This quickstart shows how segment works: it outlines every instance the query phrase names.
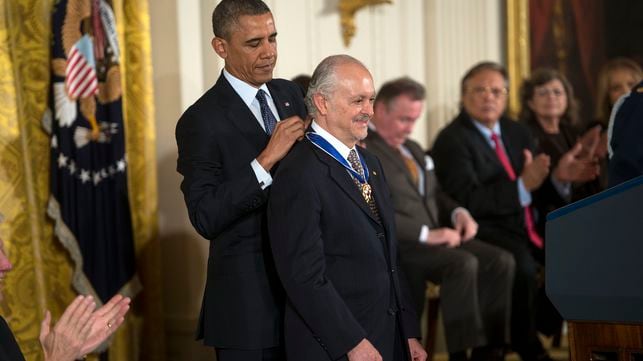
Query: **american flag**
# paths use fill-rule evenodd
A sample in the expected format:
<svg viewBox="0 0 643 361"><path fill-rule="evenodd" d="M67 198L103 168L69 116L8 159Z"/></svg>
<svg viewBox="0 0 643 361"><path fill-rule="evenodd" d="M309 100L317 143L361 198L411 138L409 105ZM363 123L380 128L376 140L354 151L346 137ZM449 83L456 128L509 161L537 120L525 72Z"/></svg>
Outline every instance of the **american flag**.
<svg viewBox="0 0 643 361"><path fill-rule="evenodd" d="M105 302L117 293L133 297L141 287L137 274L132 222L129 200L127 177L127 160L122 97L98 99L98 84L112 89L115 94L122 94L120 79L109 78L106 74L110 69L118 73L117 39L113 11L107 0L91 1L92 6L101 6L101 13L108 21L91 17L92 22L98 21L112 40L103 43L103 56L96 58L93 40L97 35L85 32L84 20L76 9L78 0L56 0L52 17L52 64L67 61L64 70L52 65L50 105L55 118L51 123L50 197L47 212L55 222L55 233L69 253L74 263L73 286L78 293L94 295L95 300ZM92 122L100 131L96 138L84 137L84 142L77 141L78 135L91 130ZM66 49L63 42L65 36L78 40Z"/></svg>
<svg viewBox="0 0 643 361"><path fill-rule="evenodd" d="M94 95L98 92L98 85L94 59L92 42L89 36L84 35L74 44L69 53L66 70L66 77L65 82L68 94L71 99L85 98Z"/></svg>

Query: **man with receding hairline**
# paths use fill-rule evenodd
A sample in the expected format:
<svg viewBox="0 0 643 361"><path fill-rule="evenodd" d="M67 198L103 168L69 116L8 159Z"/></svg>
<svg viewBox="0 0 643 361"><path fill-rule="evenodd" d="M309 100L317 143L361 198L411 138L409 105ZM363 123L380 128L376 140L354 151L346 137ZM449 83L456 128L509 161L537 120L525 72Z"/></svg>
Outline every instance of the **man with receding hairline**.
<svg viewBox="0 0 643 361"><path fill-rule="evenodd" d="M211 47L226 62L222 73L214 86L209 90L186 111L177 124L176 135L179 153L177 169L184 177L181 185L191 222L199 234L210 241L207 278L198 326L197 337L207 345L215 347L218 360L284 360L282 342L283 292L276 275L269 249L265 218L266 204L276 165L303 134L306 113L301 88L289 81L272 78L277 56L276 40L277 32L270 9L260 0L222 0L215 9L212 17L214 36Z"/></svg>
<svg viewBox="0 0 643 361"><path fill-rule="evenodd" d="M550 158L544 154L532 155L533 144L528 131L524 126L510 119L504 114L507 103L508 86L507 72L499 63L481 62L472 67L463 77L461 83L461 113L438 134L431 153L435 161L436 173L442 187L450 196L468 209L479 225L478 236L483 240L510 252L514 257L516 267L512 295L511 346L521 357L522 361L546 361L550 359L537 336L534 305L537 285L537 267L530 247L542 247L542 242L534 228L535 215L531 208L531 192L540 186L549 173Z"/></svg>
<svg viewBox="0 0 643 361"><path fill-rule="evenodd" d="M424 310L427 280L440 285L440 303L450 361L464 361L468 360L467 351L471 349L470 360L475 361L498 361L504 359L504 348L509 342L509 326L514 265L513 257L508 252L475 238L478 226L468 211L457 203L443 191L435 175L433 161L410 136L424 106L425 92L424 86L407 77L392 80L382 85L375 100L371 131L365 141L368 150L378 157L387 175L387 183L391 189L402 267L408 279L412 297L418 314Z"/></svg>
<svg viewBox="0 0 643 361"><path fill-rule="evenodd" d="M306 99L313 121L305 139L297 144L281 163L276 175L268 206L269 232L276 266L287 296L284 330L286 352L289 360L323 361L338 360L363 361L423 361L428 356L417 340L420 336L418 321L399 270L395 226L389 193L380 164L375 157L356 144L366 137L375 95L371 74L360 61L346 55L335 55L324 59L314 71Z"/></svg>

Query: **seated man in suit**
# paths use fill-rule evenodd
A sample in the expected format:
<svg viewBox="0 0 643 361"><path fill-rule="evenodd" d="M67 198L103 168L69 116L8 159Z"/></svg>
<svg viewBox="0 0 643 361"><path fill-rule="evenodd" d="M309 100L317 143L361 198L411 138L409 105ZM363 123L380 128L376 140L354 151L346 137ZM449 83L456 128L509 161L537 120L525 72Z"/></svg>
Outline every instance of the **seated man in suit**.
<svg viewBox="0 0 643 361"><path fill-rule="evenodd" d="M504 116L507 97L507 73L501 65L490 62L483 62L476 65L465 74L461 83L461 96L462 112L439 133L432 150L438 179L446 192L459 203L466 207L479 224L478 236L483 240L505 249L513 254L516 265L512 309L512 348L526 361L549 359L537 336L534 315L534 303L537 289L536 274L536 263L530 250L530 243L542 248L542 241L534 229L534 216L531 210L531 192L542 184L549 172L549 157L543 154L533 157L531 152L533 145L527 129L522 125Z"/></svg>
<svg viewBox="0 0 643 361"><path fill-rule="evenodd" d="M380 164L375 157L355 144L367 136L368 123L373 113L374 88L371 75L361 62L347 55L336 55L324 59L314 71L306 99L309 111L314 119L304 141L297 143L282 161L275 175L268 207L268 224L270 240L277 270L287 295L284 330L287 359L312 361L333 360L425 360L427 355L416 338L420 337L418 321L398 268L394 217L389 193Z"/></svg>
<svg viewBox="0 0 643 361"><path fill-rule="evenodd" d="M424 103L425 89L420 83L408 78L400 78L384 84L377 94L372 122L373 126L365 142L368 150L378 157L385 172L392 195L402 267L408 279L411 293L419 315L423 310L427 280L441 285L441 295L446 339L451 361L467 359L467 350L472 349L471 360L503 359L503 347L509 343L509 326L514 264L511 254L499 248L475 239L478 226L467 210L461 207L442 191L435 176L431 158L425 155L419 144L409 138L416 121L421 115Z"/></svg>

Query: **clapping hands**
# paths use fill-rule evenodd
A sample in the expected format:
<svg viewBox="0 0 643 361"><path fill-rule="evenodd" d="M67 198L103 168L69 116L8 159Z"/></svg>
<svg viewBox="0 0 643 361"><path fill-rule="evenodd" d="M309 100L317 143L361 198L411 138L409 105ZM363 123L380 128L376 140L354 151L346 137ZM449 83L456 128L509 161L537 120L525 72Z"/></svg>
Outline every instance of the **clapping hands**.
<svg viewBox="0 0 643 361"><path fill-rule="evenodd" d="M51 328L51 314L47 310L41 325L40 340L45 356L45 361L72 361L83 357L88 353L94 350L118 329L123 322L125 315L129 309L130 299L119 295L114 296L108 303L96 310L96 304L92 296L81 296L77 297L66 309L56 324Z"/></svg>

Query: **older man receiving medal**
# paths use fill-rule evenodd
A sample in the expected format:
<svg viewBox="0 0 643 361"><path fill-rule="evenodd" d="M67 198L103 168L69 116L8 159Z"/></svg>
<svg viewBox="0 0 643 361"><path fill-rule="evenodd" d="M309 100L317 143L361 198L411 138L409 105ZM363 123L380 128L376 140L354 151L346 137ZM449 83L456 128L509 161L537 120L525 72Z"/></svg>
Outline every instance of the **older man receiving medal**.
<svg viewBox="0 0 643 361"><path fill-rule="evenodd" d="M373 113L374 89L371 73L357 60L344 54L325 58L314 72L306 99L308 109L314 120L304 140L295 145L281 163L275 175L268 205L268 224L271 244L277 270L287 295L284 336L287 358L293 360L426 360L426 354L417 340L420 335L417 317L411 304L403 276L399 271L394 219L390 196L379 161L355 143L366 137L369 121Z"/></svg>

